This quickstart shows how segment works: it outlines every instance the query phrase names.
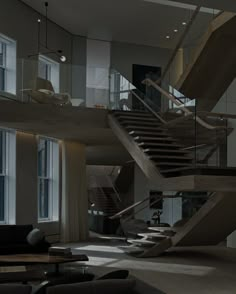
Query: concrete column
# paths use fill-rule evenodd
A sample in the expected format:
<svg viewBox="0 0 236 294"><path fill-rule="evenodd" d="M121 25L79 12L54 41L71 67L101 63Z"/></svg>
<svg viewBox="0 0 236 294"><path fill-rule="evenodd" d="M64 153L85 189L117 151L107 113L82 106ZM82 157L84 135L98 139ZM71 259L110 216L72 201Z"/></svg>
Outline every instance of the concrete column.
<svg viewBox="0 0 236 294"><path fill-rule="evenodd" d="M68 141L62 141L62 192L61 215L61 238L62 242L74 242L88 239L88 204L87 187L86 168L86 164L85 145L80 144L76 142Z"/></svg>
<svg viewBox="0 0 236 294"><path fill-rule="evenodd" d="M18 132L16 134L16 199L16 211L15 224L30 224L37 225L37 186L37 139L35 135Z"/></svg>

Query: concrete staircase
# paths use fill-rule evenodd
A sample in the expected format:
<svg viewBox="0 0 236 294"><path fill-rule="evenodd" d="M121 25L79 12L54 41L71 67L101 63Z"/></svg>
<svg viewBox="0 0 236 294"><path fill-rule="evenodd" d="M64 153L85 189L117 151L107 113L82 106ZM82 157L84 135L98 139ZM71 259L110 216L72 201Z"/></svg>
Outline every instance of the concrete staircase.
<svg viewBox="0 0 236 294"><path fill-rule="evenodd" d="M230 85L236 75L236 59L235 55L236 45L236 36L235 32L236 20L236 14L227 12L223 12L214 19L213 19L194 52L190 62L184 70L184 72L175 86L176 90L177 89L187 97L191 99L197 99L197 107L198 111L211 111Z"/></svg>
<svg viewBox="0 0 236 294"><path fill-rule="evenodd" d="M171 136L161 122L150 113L143 112L121 111L113 111L109 118L109 122L111 127L124 145L128 150L134 159L147 174L153 171L160 177L168 177L170 173L173 177L173 173L179 169L192 167L192 158L188 151L183 150L184 146L178 143L178 141Z"/></svg>

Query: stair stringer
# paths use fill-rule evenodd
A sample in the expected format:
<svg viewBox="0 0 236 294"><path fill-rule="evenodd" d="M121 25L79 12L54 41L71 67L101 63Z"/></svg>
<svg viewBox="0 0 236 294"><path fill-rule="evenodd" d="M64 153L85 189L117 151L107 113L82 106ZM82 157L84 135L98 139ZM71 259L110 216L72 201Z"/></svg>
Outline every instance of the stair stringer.
<svg viewBox="0 0 236 294"><path fill-rule="evenodd" d="M217 245L233 232L236 228L235 208L236 206L236 196L235 192L218 192L211 196L208 200L199 210L183 227L179 229L175 236L167 238L149 249L146 249L143 253L138 255L137 257L153 257L158 256L168 249L175 246L204 246Z"/></svg>
<svg viewBox="0 0 236 294"><path fill-rule="evenodd" d="M224 12L211 23L200 44L195 51L194 57L191 59L193 60L186 68L176 85L176 88L187 97L192 99L196 98L198 101L198 110L211 111L235 77L235 66L236 62L235 55L235 50L236 46L235 39L235 34L232 33L232 28L235 26L236 20L235 14L226 12ZM226 53L225 58L221 57Z"/></svg>
<svg viewBox="0 0 236 294"><path fill-rule="evenodd" d="M118 138L122 143L133 158L147 177L151 180L156 182L157 180L162 181L164 178L160 173L158 169L144 153L134 141L132 137L130 137L128 133L122 128L117 120L109 114L108 117L108 121L111 128Z"/></svg>

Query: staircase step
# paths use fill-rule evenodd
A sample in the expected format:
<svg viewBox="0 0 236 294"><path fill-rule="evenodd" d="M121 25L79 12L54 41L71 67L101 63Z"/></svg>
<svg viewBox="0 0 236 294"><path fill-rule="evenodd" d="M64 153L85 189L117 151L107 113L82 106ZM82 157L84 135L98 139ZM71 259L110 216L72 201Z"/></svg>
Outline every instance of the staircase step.
<svg viewBox="0 0 236 294"><path fill-rule="evenodd" d="M139 141L145 142L150 141L150 142L153 141L157 141L176 142L176 140L170 137L154 137L142 136L138 136L134 138L134 140Z"/></svg>
<svg viewBox="0 0 236 294"><path fill-rule="evenodd" d="M132 255L136 255L140 254L144 252L144 248L143 250L142 248L131 245L127 246L119 246L119 248L123 250L126 253Z"/></svg>
<svg viewBox="0 0 236 294"><path fill-rule="evenodd" d="M160 131L156 130L158 131L153 132L155 131L131 131L130 130L129 135L134 136L148 136L152 135L150 136L161 137L169 137L169 135L164 133L163 131Z"/></svg>
<svg viewBox="0 0 236 294"><path fill-rule="evenodd" d="M161 158L159 159L167 158L165 159L181 160L194 160L191 157L187 156L182 156L172 155L174 156L170 155L152 155L148 157L152 160L155 160Z"/></svg>
<svg viewBox="0 0 236 294"><path fill-rule="evenodd" d="M136 246L147 247L151 247L155 245L157 243L155 242L144 239L128 239L127 242L135 245Z"/></svg>
<svg viewBox="0 0 236 294"><path fill-rule="evenodd" d="M152 146L157 148L157 149L161 147L165 147L169 149L169 148L171 149L176 148L180 148L184 146L177 144L159 143L155 143L141 142L143 143L138 143L138 146L147 148Z"/></svg>
<svg viewBox="0 0 236 294"><path fill-rule="evenodd" d="M148 240L159 241L160 241L167 238L166 237L166 236L161 233L153 233L149 232L151 233L140 233L137 235L145 238Z"/></svg>
<svg viewBox="0 0 236 294"><path fill-rule="evenodd" d="M120 124L124 125L128 125L128 126L132 125L141 126L139 127L148 126L152 127L155 126L161 126L161 123L158 123L158 121L153 122L137 121L133 121L131 120L128 119L120 121Z"/></svg>
<svg viewBox="0 0 236 294"><path fill-rule="evenodd" d="M113 111L113 115L117 116L121 115L130 116L148 117L153 117L153 115L152 114L148 112L132 111Z"/></svg>
<svg viewBox="0 0 236 294"><path fill-rule="evenodd" d="M192 163L188 163L174 162L156 162L156 165L159 167L160 166L164 167L162 166L177 166L182 167L180 166L188 167L192 167L193 165Z"/></svg>
<svg viewBox="0 0 236 294"><path fill-rule="evenodd" d="M158 153L164 154L162 153L167 154L190 154L189 151L177 149L177 150L161 149L151 148L149 148L142 150L150 156L156 156L152 154L160 154Z"/></svg>
<svg viewBox="0 0 236 294"><path fill-rule="evenodd" d="M151 117L147 117L131 116L127 116L129 115L123 116L124 115L118 117L119 120L123 120L135 121L144 122L156 122L161 123L155 118Z"/></svg>
<svg viewBox="0 0 236 294"><path fill-rule="evenodd" d="M147 126L143 126L139 125L141 126L133 125L132 124L127 126L126 127L127 130L136 131L134 130L139 131L144 131L142 130L152 131L156 131L165 133L166 131L166 129L156 126L149 127Z"/></svg>
<svg viewBox="0 0 236 294"><path fill-rule="evenodd" d="M172 168L168 169L160 170L161 173L167 173L165 174L170 173L178 172L182 171L187 170L190 168L188 167L183 167L181 168L174 168L170 169Z"/></svg>

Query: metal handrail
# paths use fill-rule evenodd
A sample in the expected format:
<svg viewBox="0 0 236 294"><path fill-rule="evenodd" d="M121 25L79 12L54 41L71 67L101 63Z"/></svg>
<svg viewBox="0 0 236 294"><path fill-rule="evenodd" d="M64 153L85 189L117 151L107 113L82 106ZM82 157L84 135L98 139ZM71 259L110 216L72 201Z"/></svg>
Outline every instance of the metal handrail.
<svg viewBox="0 0 236 294"><path fill-rule="evenodd" d="M150 85L152 86L162 94L169 100L173 102L177 107L181 106L181 110L187 115L190 115L194 113L190 111L190 110L183 106L182 103L179 102L173 94L171 94L165 90L163 89L153 81L150 79L146 79L142 82L150 86ZM223 126L213 126L204 121L199 117L195 114L193 118L197 121L195 122L197 122L204 127L211 130L221 129L225 129L225 127Z"/></svg>
<svg viewBox="0 0 236 294"><path fill-rule="evenodd" d="M147 107L148 111L149 111L158 119L164 124L167 124L167 121L166 121L151 108L146 102L142 99L132 90L130 91L145 107L146 109Z"/></svg>

